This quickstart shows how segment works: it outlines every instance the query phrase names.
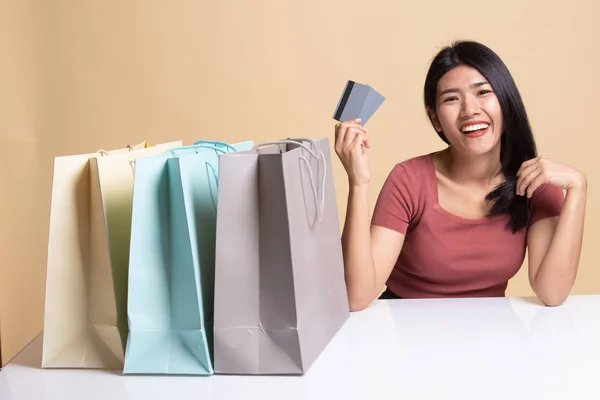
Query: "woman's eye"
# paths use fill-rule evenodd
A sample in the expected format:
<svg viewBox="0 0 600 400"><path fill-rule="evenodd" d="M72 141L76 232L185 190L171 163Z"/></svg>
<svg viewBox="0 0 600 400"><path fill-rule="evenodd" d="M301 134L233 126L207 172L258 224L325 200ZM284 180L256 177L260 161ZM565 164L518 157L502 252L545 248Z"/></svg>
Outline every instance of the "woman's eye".
<svg viewBox="0 0 600 400"><path fill-rule="evenodd" d="M483 89L485 90L480 90L479 93L479 95L482 95L493 92L490 90Z"/></svg>
<svg viewBox="0 0 600 400"><path fill-rule="evenodd" d="M457 98L455 97L450 97L446 98L443 102L447 102L455 100L457 100Z"/></svg>

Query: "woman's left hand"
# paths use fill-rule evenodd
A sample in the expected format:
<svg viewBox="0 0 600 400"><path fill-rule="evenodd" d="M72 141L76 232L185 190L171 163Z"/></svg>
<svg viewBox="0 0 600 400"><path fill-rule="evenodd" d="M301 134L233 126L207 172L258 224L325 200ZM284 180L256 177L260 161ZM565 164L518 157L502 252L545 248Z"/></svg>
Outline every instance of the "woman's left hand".
<svg viewBox="0 0 600 400"><path fill-rule="evenodd" d="M581 172L571 167L548 159L542 156L539 156L523 163L517 173L517 184L516 186L518 195L526 195L529 199L540 185L547 183L555 185L560 187L567 191L573 188L584 188L586 184L586 176Z"/></svg>

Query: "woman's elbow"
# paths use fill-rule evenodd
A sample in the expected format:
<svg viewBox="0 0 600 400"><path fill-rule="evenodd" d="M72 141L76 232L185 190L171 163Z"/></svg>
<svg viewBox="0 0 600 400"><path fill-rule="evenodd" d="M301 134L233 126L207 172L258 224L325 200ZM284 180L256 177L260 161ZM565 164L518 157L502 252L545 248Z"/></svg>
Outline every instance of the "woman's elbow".
<svg viewBox="0 0 600 400"><path fill-rule="evenodd" d="M370 297L362 296L350 295L348 296L349 304L349 308L351 312L356 312L361 311L365 309L372 303L373 299L369 298Z"/></svg>
<svg viewBox="0 0 600 400"><path fill-rule="evenodd" d="M538 294L537 296L538 298L545 306L550 307L556 307L561 305L565 302L568 297L568 292L567 294L555 293L548 293L546 294Z"/></svg>
<svg viewBox="0 0 600 400"><path fill-rule="evenodd" d="M356 312L364 310L368 305L367 303L352 301L349 304L350 313L351 312Z"/></svg>

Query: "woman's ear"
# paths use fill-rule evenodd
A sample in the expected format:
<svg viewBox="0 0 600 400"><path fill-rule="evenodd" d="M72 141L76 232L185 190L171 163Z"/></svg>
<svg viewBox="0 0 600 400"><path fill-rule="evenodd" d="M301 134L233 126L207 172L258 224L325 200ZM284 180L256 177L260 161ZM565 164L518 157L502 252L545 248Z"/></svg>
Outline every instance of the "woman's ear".
<svg viewBox="0 0 600 400"><path fill-rule="evenodd" d="M437 116L435 112L429 107L427 107L427 112L434 128L438 133L442 131L441 125Z"/></svg>

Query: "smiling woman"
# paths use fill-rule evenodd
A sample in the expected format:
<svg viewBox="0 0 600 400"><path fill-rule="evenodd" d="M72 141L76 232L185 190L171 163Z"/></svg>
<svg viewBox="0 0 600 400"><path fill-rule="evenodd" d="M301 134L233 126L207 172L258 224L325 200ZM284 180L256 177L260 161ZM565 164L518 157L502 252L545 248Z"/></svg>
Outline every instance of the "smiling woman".
<svg viewBox="0 0 600 400"><path fill-rule="evenodd" d="M414 157L398 163L385 181L370 221L367 196L370 177L368 158L371 148L366 130L357 119L336 124L336 152L348 174L350 187L346 219L342 238L349 300L353 311L365 308L388 286L383 298L456 297L484 297L504 296L508 281L519 271L528 249L529 281L538 298L547 305L559 305L566 299L574 283L581 251L587 187L585 174L570 167L538 156L530 124L518 89L507 67L491 49L477 42L457 42L441 50L432 61L424 86L425 109L436 132L448 146L444 150Z"/></svg>

